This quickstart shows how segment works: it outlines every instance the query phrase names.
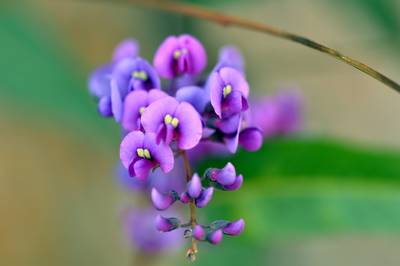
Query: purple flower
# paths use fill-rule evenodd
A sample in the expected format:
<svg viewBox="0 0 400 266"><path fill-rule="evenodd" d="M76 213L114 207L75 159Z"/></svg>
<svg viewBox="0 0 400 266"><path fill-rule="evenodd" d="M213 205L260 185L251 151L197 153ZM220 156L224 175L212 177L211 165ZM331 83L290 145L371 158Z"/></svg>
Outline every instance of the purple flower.
<svg viewBox="0 0 400 266"><path fill-rule="evenodd" d="M128 92L134 90L144 90L148 91L152 89L160 89L160 82L159 78L157 74L151 65L145 60L138 57L134 59L127 58L121 61L115 66L112 76L116 80L121 92Z"/></svg>
<svg viewBox="0 0 400 266"><path fill-rule="evenodd" d="M136 41L132 39L127 39L122 42L115 48L112 61L104 65L99 67L93 71L89 78L88 85L90 94L94 96L98 99L98 110L101 115L107 117L113 116L111 105L111 76L113 69L118 62L126 58L134 58L138 56L139 51L139 47Z"/></svg>
<svg viewBox="0 0 400 266"><path fill-rule="evenodd" d="M239 137L239 143L242 147L248 151L256 151L260 149L262 145L263 141L263 134L261 130L259 128L255 127L249 127L240 132Z"/></svg>
<svg viewBox="0 0 400 266"><path fill-rule="evenodd" d="M202 88L195 86L187 86L179 89L176 94L176 99L180 102L184 101L189 103L198 111L196 112L202 113L209 102L209 96L206 91Z"/></svg>
<svg viewBox="0 0 400 266"><path fill-rule="evenodd" d="M129 93L125 99L124 104L122 119L121 123L124 129L128 131L141 130L141 126L140 119L146 107L152 103L160 99L169 96L161 90L151 90L149 91L137 90Z"/></svg>
<svg viewBox="0 0 400 266"><path fill-rule="evenodd" d="M225 133L223 137L223 140L227 148L231 153L236 153L239 142L239 135L241 127L242 119L240 114L237 119L236 116L231 116L233 117L226 119L228 120L224 122L225 131L228 131L227 128L232 128L232 129L236 128L235 132L229 133ZM221 125L220 128L222 128ZM237 121L235 120L238 119Z"/></svg>
<svg viewBox="0 0 400 266"><path fill-rule="evenodd" d="M230 185L234 183L236 179L236 171L234 166L229 162L230 163L227 163L225 167L221 169L216 169L211 171L210 178L212 180L222 185Z"/></svg>
<svg viewBox="0 0 400 266"><path fill-rule="evenodd" d="M181 233L177 230L165 234L157 230L154 225L154 221L157 215L156 211L150 208L130 208L132 209L125 210L122 216L123 220L124 230L125 235L131 244L133 246L142 252L155 253L168 250L176 250L182 243ZM169 213L169 215L173 215L176 213Z"/></svg>
<svg viewBox="0 0 400 266"><path fill-rule="evenodd" d="M242 175L238 175L234 183L230 185L223 186L223 189L229 191L233 191L239 189L242 185L243 181L243 177Z"/></svg>
<svg viewBox="0 0 400 266"><path fill-rule="evenodd" d="M201 72L205 68L207 61L207 56L204 48L198 40L190 35L185 34L177 37L173 36L168 37L160 46L156 52L153 63L159 75L165 78L170 79L182 74L186 73L191 75L195 75Z"/></svg>
<svg viewBox="0 0 400 266"><path fill-rule="evenodd" d="M175 201L179 199L179 198L178 194L174 191L164 194L160 193L156 188L153 188L151 192L151 200L152 198L153 206L158 210L165 210L171 206Z"/></svg>
<svg viewBox="0 0 400 266"><path fill-rule="evenodd" d="M128 93L134 90L144 90L148 91L152 89L160 89L160 81L155 71L147 61L139 57L137 58L126 58L118 62L114 68L111 77L111 103L114 116L116 121L120 122L123 112L123 103Z"/></svg>
<svg viewBox="0 0 400 266"><path fill-rule="evenodd" d="M168 145L174 140L176 140L179 148L183 150L191 149L198 144L202 136L202 123L199 115L191 104L184 102L180 103L175 99L171 97L166 97L150 104L146 109L142 115L141 122L146 132L152 132L156 134L158 143L162 140Z"/></svg>
<svg viewBox="0 0 400 266"><path fill-rule="evenodd" d="M125 168L129 170L129 174L142 180L146 179L151 169L159 166L165 174L173 169L174 161L174 157L170 148L163 144L157 144L155 134L149 133L144 134L140 131L134 131L126 135L122 141L120 147L120 158Z"/></svg>
<svg viewBox="0 0 400 266"><path fill-rule="evenodd" d="M160 215L157 215L155 222L156 228L159 231L164 232L168 232L174 230L180 226L180 220L174 217L170 218L166 218Z"/></svg>
<svg viewBox="0 0 400 266"><path fill-rule="evenodd" d="M223 233L229 235L233 236L237 236L237 235L241 234L244 229L245 225L245 223L243 219L239 219L239 220L232 222L228 223L228 225L223 228Z"/></svg>
<svg viewBox="0 0 400 266"><path fill-rule="evenodd" d="M223 236L223 233L221 229L218 229L218 230L211 232L207 235L207 241L212 244L215 245L219 244L222 240Z"/></svg>
<svg viewBox="0 0 400 266"><path fill-rule="evenodd" d="M212 73L208 82L208 86L210 91L211 103L213 107L216 114L221 118L230 116L241 112L247 110L248 106L247 99L249 92L249 86L242 73L237 70L233 68L227 67L223 67L217 71Z"/></svg>
<svg viewBox="0 0 400 266"><path fill-rule="evenodd" d="M211 168L206 171L205 177L212 181L212 184L216 187L225 190L230 190L230 191L239 189L243 182L243 176L241 175L237 176L236 171L233 165L230 162L225 165L225 167L221 169Z"/></svg>

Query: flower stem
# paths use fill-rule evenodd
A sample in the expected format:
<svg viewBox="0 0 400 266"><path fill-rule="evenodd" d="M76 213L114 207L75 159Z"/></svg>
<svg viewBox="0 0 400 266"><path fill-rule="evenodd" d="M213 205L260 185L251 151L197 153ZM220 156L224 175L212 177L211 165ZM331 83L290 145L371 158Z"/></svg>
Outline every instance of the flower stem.
<svg viewBox="0 0 400 266"><path fill-rule="evenodd" d="M400 84L366 64L347 56L336 50L327 46L300 35L292 33L249 19L231 15L194 5L170 0L148 0L144 1L140 0L126 0L121 2L131 3L136 5L168 12L215 22L223 26L233 26L264 33L283 39L291 41L331 56L361 71L391 88L400 93Z"/></svg>
<svg viewBox="0 0 400 266"><path fill-rule="evenodd" d="M186 181L189 182L192 178L192 174L193 176L192 170L188 156L185 150L181 152L183 158L185 171L186 175ZM197 222L196 215L196 207L193 199L192 199L189 204L190 210L190 224L192 229L196 226ZM198 252L197 243L196 239L192 237L192 241L191 246L188 250L187 252L187 256L191 261L195 260L195 254Z"/></svg>

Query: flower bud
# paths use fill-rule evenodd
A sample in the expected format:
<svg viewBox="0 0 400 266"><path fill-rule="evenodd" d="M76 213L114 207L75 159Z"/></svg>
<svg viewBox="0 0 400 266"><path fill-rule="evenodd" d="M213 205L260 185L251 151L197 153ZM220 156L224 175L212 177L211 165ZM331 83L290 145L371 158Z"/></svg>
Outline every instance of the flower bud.
<svg viewBox="0 0 400 266"><path fill-rule="evenodd" d="M238 177L237 175L235 182L233 184L229 185L223 187L224 190L233 191L239 189L242 185L243 181L243 177L244 176L240 175Z"/></svg>
<svg viewBox="0 0 400 266"><path fill-rule="evenodd" d="M244 220L243 219L239 219L239 220L230 223L223 229L223 233L228 235L235 236L239 235L244 230L245 224Z"/></svg>
<svg viewBox="0 0 400 266"><path fill-rule="evenodd" d="M192 178L188 184L187 189L188 194L191 198L195 199L199 197L202 191L202 185L199 176L196 174L194 174Z"/></svg>
<svg viewBox="0 0 400 266"><path fill-rule="evenodd" d="M100 98L98 104L98 111L101 115L105 117L109 117L113 115L111 108L111 98L108 96L104 96Z"/></svg>
<svg viewBox="0 0 400 266"><path fill-rule="evenodd" d="M180 220L174 217L170 218L166 218L160 215L157 215L155 222L156 228L159 231L164 232L168 232L173 230L179 227L180 225Z"/></svg>
<svg viewBox="0 0 400 266"><path fill-rule="evenodd" d="M223 233L221 229L219 229L217 230L212 232L207 235L207 241L212 244L215 245L219 244L222 240L223 236Z"/></svg>
<svg viewBox="0 0 400 266"><path fill-rule="evenodd" d="M177 193L172 192L165 194L160 193L157 189L153 188L151 192L151 197L153 204L154 207L158 210L165 210L170 206L176 201L178 197L175 194Z"/></svg>
<svg viewBox="0 0 400 266"><path fill-rule="evenodd" d="M205 231L201 225L197 225L193 228L192 235L196 240L197 240L201 241L205 239Z"/></svg>
<svg viewBox="0 0 400 266"><path fill-rule="evenodd" d="M195 201L195 203L198 208L202 208L206 206L211 199L214 191L214 189L213 187L209 187L209 188L203 190L200 195Z"/></svg>
<svg viewBox="0 0 400 266"><path fill-rule="evenodd" d="M185 204L189 203L190 202L190 198L187 192L182 192L184 193L181 193L180 197L180 201Z"/></svg>
<svg viewBox="0 0 400 266"><path fill-rule="evenodd" d="M239 139L239 143L242 147L248 151L256 151L260 149L262 145L263 141L263 134L261 130L256 127L249 127L240 132Z"/></svg>
<svg viewBox="0 0 400 266"><path fill-rule="evenodd" d="M236 179L236 172L234 167L230 162L228 163L227 163L225 167L219 170L216 170L211 173L211 179L217 182L222 185L230 185L234 183Z"/></svg>

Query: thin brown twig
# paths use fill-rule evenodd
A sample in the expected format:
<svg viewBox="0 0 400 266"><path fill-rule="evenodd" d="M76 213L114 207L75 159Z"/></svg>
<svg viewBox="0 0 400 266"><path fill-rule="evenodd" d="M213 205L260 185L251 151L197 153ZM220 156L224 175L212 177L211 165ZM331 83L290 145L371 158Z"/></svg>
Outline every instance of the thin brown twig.
<svg viewBox="0 0 400 266"><path fill-rule="evenodd" d="M184 151L181 152L183 158L186 177L186 181L189 182L192 178L193 173L187 153ZM191 200L189 204L190 210L190 222L192 230L196 225L197 223L196 214L196 207L194 201L195 200ZM191 246L188 250L187 253L187 257L191 260L195 260L195 255L198 251L196 238L192 237L192 241Z"/></svg>
<svg viewBox="0 0 400 266"><path fill-rule="evenodd" d="M305 37L282 30L275 28L271 26L248 19L231 15L190 4L167 0L125 0L121 2L131 3L140 6L169 12L197 18L214 22L226 26L234 26L268 34L279 38L289 40L329 55L352 66L386 85L391 88L400 93L400 85L393 80L369 66L361 62L343 54L336 50Z"/></svg>

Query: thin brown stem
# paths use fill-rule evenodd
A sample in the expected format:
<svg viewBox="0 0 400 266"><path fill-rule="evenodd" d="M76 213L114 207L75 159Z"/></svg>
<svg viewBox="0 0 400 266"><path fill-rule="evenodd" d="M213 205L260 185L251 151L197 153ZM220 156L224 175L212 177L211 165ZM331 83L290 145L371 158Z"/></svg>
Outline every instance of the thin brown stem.
<svg viewBox="0 0 400 266"><path fill-rule="evenodd" d="M379 81L398 92L400 92L400 85L390 78L364 63L347 56L336 50L305 37L272 27L272 26L254 21L249 19L231 15L190 4L167 0L123 0L122 3L126 2L145 7L197 18L214 22L224 26L234 26L268 34L279 38L289 40L331 56L350 65Z"/></svg>
<svg viewBox="0 0 400 266"><path fill-rule="evenodd" d="M185 150L181 152L183 158L186 177L186 181L189 182L192 178L193 173L188 156ZM196 215L196 207L193 199L192 199L189 204L190 212L190 224L192 229L196 226L197 222ZM187 253L187 257L191 260L195 260L195 254L198 252L197 243L196 239L192 237L192 241L191 246L188 250Z"/></svg>

